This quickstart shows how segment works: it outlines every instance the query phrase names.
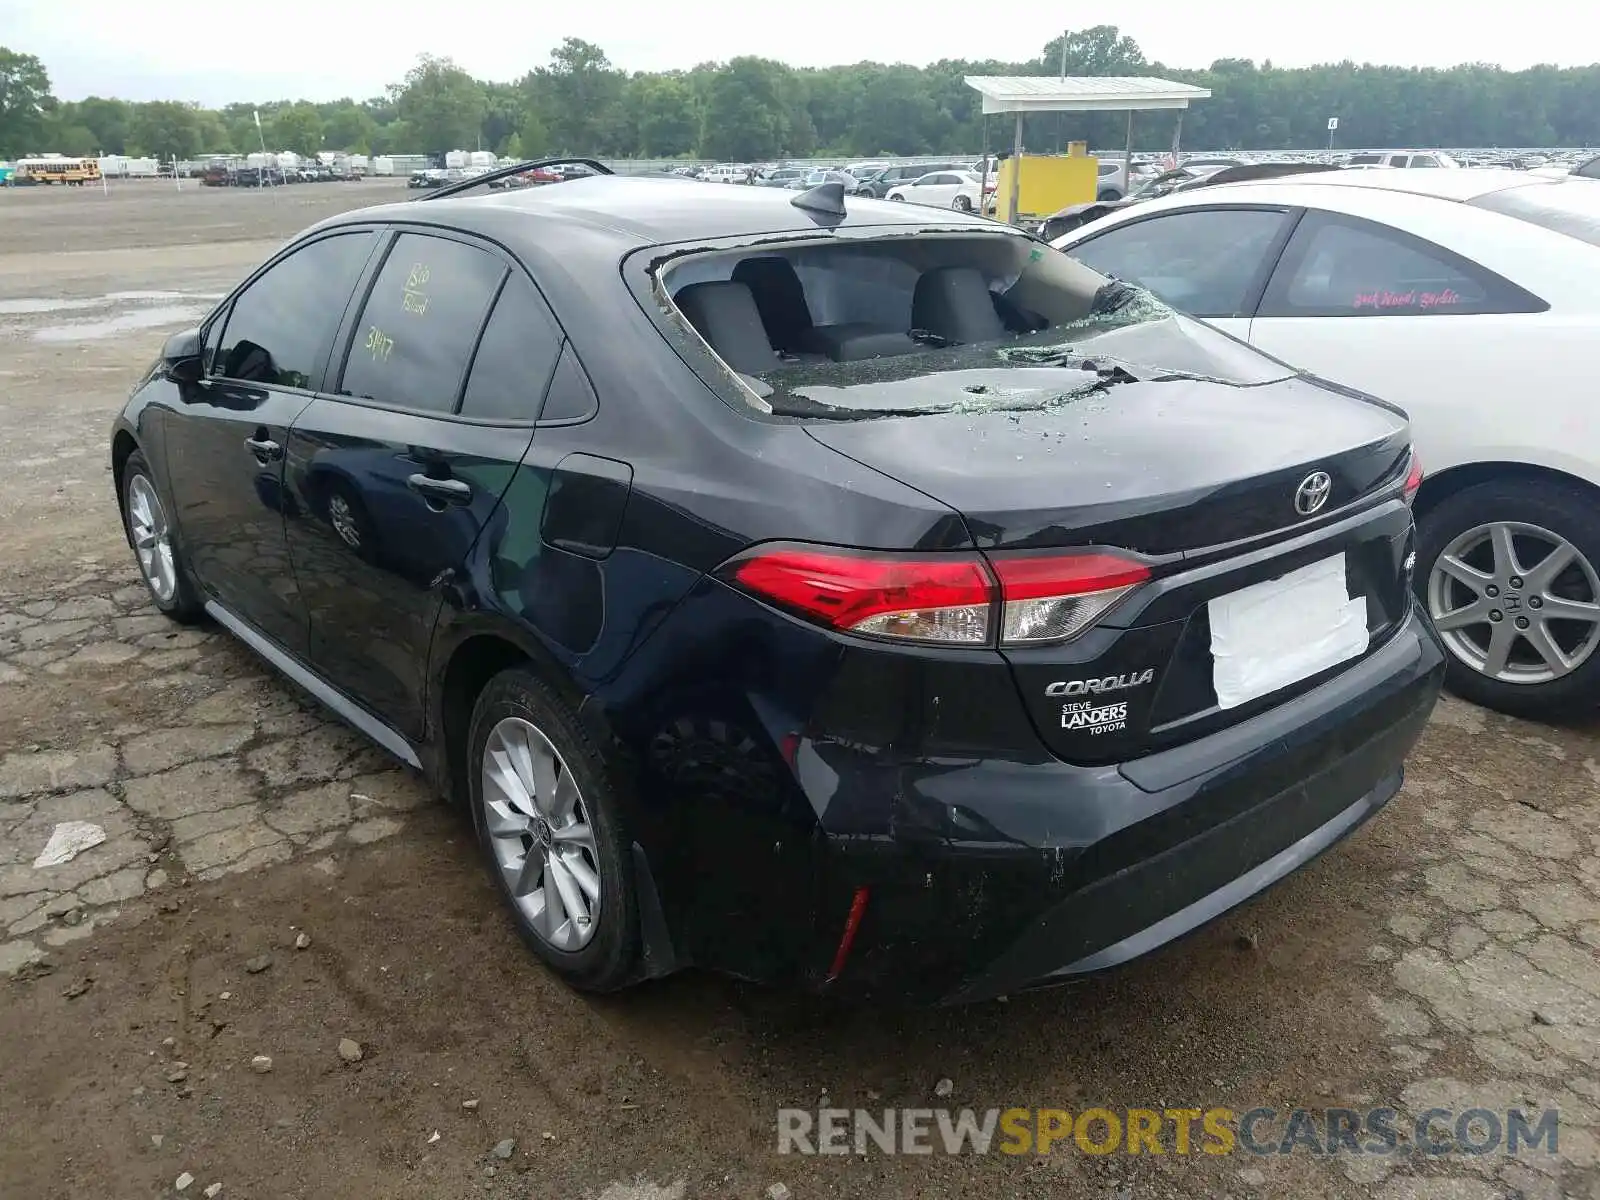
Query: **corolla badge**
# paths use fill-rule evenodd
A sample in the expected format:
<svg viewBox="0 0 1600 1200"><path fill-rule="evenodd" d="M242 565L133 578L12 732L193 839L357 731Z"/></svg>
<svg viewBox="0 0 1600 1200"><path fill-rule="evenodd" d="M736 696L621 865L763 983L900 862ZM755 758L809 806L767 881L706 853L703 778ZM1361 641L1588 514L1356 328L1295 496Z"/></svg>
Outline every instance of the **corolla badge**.
<svg viewBox="0 0 1600 1200"><path fill-rule="evenodd" d="M1093 695L1129 689L1150 683L1154 676L1154 669L1145 670L1097 678L1053 682L1046 686L1045 693L1047 697L1068 697L1088 694Z"/></svg>
<svg viewBox="0 0 1600 1200"><path fill-rule="evenodd" d="M1313 515L1324 506L1331 492L1331 476L1325 471L1320 470L1311 473L1299 485L1294 495L1294 505L1296 512L1303 516Z"/></svg>

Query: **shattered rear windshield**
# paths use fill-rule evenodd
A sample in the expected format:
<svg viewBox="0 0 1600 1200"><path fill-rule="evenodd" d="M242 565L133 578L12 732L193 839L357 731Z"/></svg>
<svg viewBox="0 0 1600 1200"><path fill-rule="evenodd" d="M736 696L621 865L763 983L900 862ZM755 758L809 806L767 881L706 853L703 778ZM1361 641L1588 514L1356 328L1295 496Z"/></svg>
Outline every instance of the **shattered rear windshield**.
<svg viewBox="0 0 1600 1200"><path fill-rule="evenodd" d="M782 415L844 420L927 413L1034 409L1066 403L1131 380L1202 378L1246 386L1279 380L1294 372L1233 339L1179 315L1142 287L1105 277L1046 245L1009 233L979 235L915 235L719 252L668 262L657 278L677 310L725 371L737 378L756 407Z"/></svg>

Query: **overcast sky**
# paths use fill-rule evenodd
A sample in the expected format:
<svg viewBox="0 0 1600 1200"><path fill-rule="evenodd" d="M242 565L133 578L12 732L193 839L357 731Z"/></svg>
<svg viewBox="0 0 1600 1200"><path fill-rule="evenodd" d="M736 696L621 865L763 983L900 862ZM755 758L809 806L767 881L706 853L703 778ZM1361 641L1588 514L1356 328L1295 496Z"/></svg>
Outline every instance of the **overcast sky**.
<svg viewBox="0 0 1600 1200"><path fill-rule="evenodd" d="M951 0L808 0L782 5L713 0L603 0L586 4L550 4L532 0L449 0L427 4L323 0L266 0L265 4L196 0L0 0L0 44L42 57L59 96L116 95L132 99L175 98L217 105L228 101L377 95L423 52L448 56L479 77L508 80L547 60L549 48L569 34L595 42L623 69L660 70L751 53L810 67L869 60L922 64L944 58L1019 60L1034 57L1054 33L1040 17L1052 8L1077 27L1105 20L1135 38L1151 61L1199 68L1222 56L1272 60L1276 65L1303 65L1345 59L1405 65L1443 66L1485 60L1516 70L1542 61L1571 66L1600 59L1600 5L1574 0L1522 0L1509 6L1480 0L1346 0L1326 6L1275 0L1129 0L1106 6L991 5Z"/></svg>

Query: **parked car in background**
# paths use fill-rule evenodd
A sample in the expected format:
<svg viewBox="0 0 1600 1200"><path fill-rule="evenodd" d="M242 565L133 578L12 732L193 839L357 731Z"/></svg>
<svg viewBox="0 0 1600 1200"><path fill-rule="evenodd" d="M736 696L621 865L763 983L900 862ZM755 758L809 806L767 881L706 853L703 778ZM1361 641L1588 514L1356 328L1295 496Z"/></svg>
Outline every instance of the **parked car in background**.
<svg viewBox="0 0 1600 1200"><path fill-rule="evenodd" d="M700 176L702 180L708 182L730 184L734 183L743 184L748 182L748 168L742 165L730 164L720 164L705 169Z"/></svg>
<svg viewBox="0 0 1600 1200"><path fill-rule="evenodd" d="M1102 201L1115 201L1123 198L1130 189L1130 181L1124 178L1124 163L1119 160L1102 160L1098 162L1096 199Z"/></svg>
<svg viewBox="0 0 1600 1200"><path fill-rule="evenodd" d="M786 188L793 182L803 179L808 172L808 168L794 167L778 167L758 177L755 182L759 186Z"/></svg>
<svg viewBox="0 0 1600 1200"><path fill-rule="evenodd" d="M1173 304L1296 366L1393 400L1413 416L1420 455L1429 473L1418 500L1418 590L1451 652L1450 681L1456 692L1493 708L1528 715L1586 711L1600 701L1600 433L1588 364L1600 339L1600 182L1577 177L1550 179L1510 170L1465 169L1446 171L1345 171L1212 186L1119 211L1053 242L1094 269L1143 285Z"/></svg>
<svg viewBox="0 0 1600 1200"><path fill-rule="evenodd" d="M1406 169L1460 169L1460 164L1449 155L1441 151L1387 151L1383 152L1365 152L1351 155L1347 161L1354 166L1384 166Z"/></svg>
<svg viewBox="0 0 1600 1200"><path fill-rule="evenodd" d="M880 199L886 198L891 188L912 182L930 173L953 171L964 172L970 169L967 164L954 161L940 161L936 160L920 163L900 164L883 168L868 175L862 179L861 193Z"/></svg>
<svg viewBox="0 0 1600 1200"><path fill-rule="evenodd" d="M1037 233L1046 240L1052 240L1126 206L1143 203L1162 196L1220 183L1337 170L1335 165L1306 162L1268 162L1219 166L1206 164L1194 167L1184 167L1157 174L1137 186L1135 193L1120 200L1104 200L1067 206L1040 223Z"/></svg>
<svg viewBox="0 0 1600 1200"><path fill-rule="evenodd" d="M796 181L790 181L789 188L797 190L809 189L828 182L837 182L842 184L847 195L854 195L862 190L862 181L856 176L842 170L832 169L813 169Z"/></svg>
<svg viewBox="0 0 1600 1200"><path fill-rule="evenodd" d="M947 207L970 212L979 210L983 192L980 177L968 171L939 171L929 173L889 189L885 198L892 201L904 201L938 207ZM995 184L991 179L988 186L992 193Z"/></svg>
<svg viewBox="0 0 1600 1200"><path fill-rule="evenodd" d="M1406 417L1392 406L1308 378L1005 225L949 210L607 175L486 197L468 195L492 174L417 200L331 216L276 251L195 328L171 337L110 431L111 474L130 547L156 608L178 622L207 616L470 812L484 864L523 938L552 971L580 988L610 990L690 964L836 993L961 1002L1067 982L1136 958L1208 922L1293 872L1383 809L1434 706L1444 657L1408 586L1415 466Z"/></svg>

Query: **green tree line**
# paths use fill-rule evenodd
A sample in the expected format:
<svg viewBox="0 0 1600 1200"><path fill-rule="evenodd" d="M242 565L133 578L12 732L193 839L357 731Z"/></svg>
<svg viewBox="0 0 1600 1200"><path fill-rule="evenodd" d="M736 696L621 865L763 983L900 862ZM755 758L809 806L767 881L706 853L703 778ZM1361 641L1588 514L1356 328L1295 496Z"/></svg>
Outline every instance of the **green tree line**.
<svg viewBox="0 0 1600 1200"><path fill-rule="evenodd" d="M67 102L53 97L45 66L33 55L0 48L0 156L42 152L153 155L167 158L258 149L263 135L269 149L342 150L374 154L480 148L518 156L571 153L610 157L682 157L750 161L787 157L974 152L984 143L977 95L962 82L966 75L1151 74L1210 88L1212 99L1196 103L1184 118L1183 144L1204 149L1301 149L1325 146L1327 117L1338 116L1340 146L1490 147L1585 146L1600 142L1600 64L1578 68L1536 67L1514 73L1486 63L1431 69L1339 63L1291 69L1227 58L1198 71L1147 62L1136 42L1105 24L1057 37L1029 62L940 60L925 67L867 62L824 68L792 68L774 60L750 56L661 73L623 72L594 44L570 37L551 51L548 62L509 82L477 80L448 59L425 56L381 97L323 102L236 103L213 109L178 101L130 102L102 96ZM1126 128L1120 116L1044 114L1028 118L1025 142L1044 151L1081 138L1100 150L1122 146ZM1135 119L1135 147L1157 150L1171 144L1171 114L1146 114ZM1009 122L992 120L993 144L1010 144Z"/></svg>

